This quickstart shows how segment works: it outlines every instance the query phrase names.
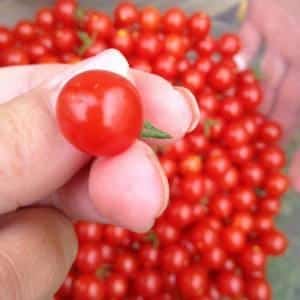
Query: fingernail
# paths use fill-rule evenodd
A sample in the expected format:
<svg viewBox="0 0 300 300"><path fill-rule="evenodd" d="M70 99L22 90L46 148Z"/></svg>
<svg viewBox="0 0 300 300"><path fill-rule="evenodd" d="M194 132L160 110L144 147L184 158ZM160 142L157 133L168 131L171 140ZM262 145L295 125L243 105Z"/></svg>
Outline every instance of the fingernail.
<svg viewBox="0 0 300 300"><path fill-rule="evenodd" d="M159 217L165 210L168 205L169 201L169 186L167 178L164 171L163 170L157 157L153 151L148 149L147 150L147 154L150 160L152 161L158 172L161 180L162 188L162 192L161 205L159 211L158 209L157 217Z"/></svg>
<svg viewBox="0 0 300 300"><path fill-rule="evenodd" d="M197 126L199 123L201 115L200 114L200 110L197 102L195 97L194 96L191 91L183 87L175 87L176 90L181 93L181 94L184 98L187 104L189 105L192 115L190 126L189 125L188 132L189 132L193 131Z"/></svg>
<svg viewBox="0 0 300 300"><path fill-rule="evenodd" d="M55 111L56 104L57 98L60 92L63 87L70 79L79 74L86 71L93 70L104 70L113 72L122 76L129 79L129 65L127 61L123 55L117 50L113 49L109 49L102 52L102 53L71 66L67 69L56 76L46 83L43 87L50 91L50 105L52 110Z"/></svg>

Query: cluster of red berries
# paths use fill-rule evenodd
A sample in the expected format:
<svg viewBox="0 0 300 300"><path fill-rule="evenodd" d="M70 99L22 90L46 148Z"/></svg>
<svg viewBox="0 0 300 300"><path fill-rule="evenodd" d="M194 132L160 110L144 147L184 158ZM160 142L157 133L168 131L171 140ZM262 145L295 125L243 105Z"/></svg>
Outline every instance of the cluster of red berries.
<svg viewBox="0 0 300 300"><path fill-rule="evenodd" d="M135 234L116 226L82 222L75 225L80 244L78 255L73 267L54 299L61 300L99 300L103 299L154 300L214 300L229 299L272 300L271 289L266 277L267 257L283 255L287 247L287 238L275 227L275 218L280 213L281 197L288 189L288 179L282 172L285 162L285 156L278 143L282 135L281 127L256 110L264 98L261 87L254 73L250 69L240 71L234 58L241 48L241 42L235 34L226 34L216 39L210 35L211 19L203 12L197 12L189 16L179 8L172 8L164 13L153 7L139 9L133 4L128 2L119 4L115 10L113 19L103 12L93 10L83 11L74 0L58 0L53 8L43 8L36 15L35 21L20 21L13 30L4 27L0 27L0 66L56 62L73 63L96 54L110 47L120 49L133 67L158 74L175 84L187 87L195 94L202 112L202 122L195 131L171 147L158 153L171 187L171 202L165 213L157 221L152 231L145 234Z"/></svg>

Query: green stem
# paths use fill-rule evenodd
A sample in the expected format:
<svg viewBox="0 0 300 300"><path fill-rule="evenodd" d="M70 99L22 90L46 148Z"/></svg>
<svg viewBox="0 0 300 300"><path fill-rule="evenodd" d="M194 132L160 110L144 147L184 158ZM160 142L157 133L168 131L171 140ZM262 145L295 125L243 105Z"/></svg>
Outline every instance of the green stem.
<svg viewBox="0 0 300 300"><path fill-rule="evenodd" d="M164 139L168 139L172 138L171 135L153 126L149 121L145 121L144 126L141 133L141 137L143 138L147 138Z"/></svg>
<svg viewBox="0 0 300 300"><path fill-rule="evenodd" d="M87 49L94 43L94 39L90 37L87 33L83 31L79 31L78 34L78 36L81 42L81 45L77 51L77 52L80 56L84 54Z"/></svg>

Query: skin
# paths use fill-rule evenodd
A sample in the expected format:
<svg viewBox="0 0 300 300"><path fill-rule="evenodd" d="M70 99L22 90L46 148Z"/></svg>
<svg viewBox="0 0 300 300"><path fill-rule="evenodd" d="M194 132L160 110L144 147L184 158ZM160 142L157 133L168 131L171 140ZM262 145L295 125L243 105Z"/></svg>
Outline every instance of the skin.
<svg viewBox="0 0 300 300"><path fill-rule="evenodd" d="M63 138L57 128L54 112L56 98L63 84L74 75L89 69L102 68L119 73L131 80L142 94L145 118L156 124L164 131L170 132L174 139L178 139L197 125L200 116L193 97L183 89L178 90L159 77L130 70L124 58L117 52L112 50L73 66L59 65L46 65L4 68L0 69L0 136L1 140L0 155L0 299L14 299L31 300L50 299L65 277L76 255L77 244L71 221L78 219L83 219L125 226L133 231L142 232L148 230L168 204L168 187L166 178L152 149L144 141L138 141L129 149L116 157L92 159L74 148ZM157 115L165 116L162 121ZM28 276L28 269L34 271Z"/></svg>
<svg viewBox="0 0 300 300"><path fill-rule="evenodd" d="M247 63L251 61L264 42L265 50L261 63L266 100L263 105L262 110L272 118L279 121L282 125L285 133L285 141L288 141L291 137L298 136L300 125L299 121L300 101L299 103L300 91L299 79L300 77L300 58L299 54L300 34L299 24L300 16L300 2L297 0L251 0L249 3L249 8L246 20L241 30L241 36L245 47L242 54ZM290 173L293 186L300 192L300 151L296 151L293 162L292 161Z"/></svg>

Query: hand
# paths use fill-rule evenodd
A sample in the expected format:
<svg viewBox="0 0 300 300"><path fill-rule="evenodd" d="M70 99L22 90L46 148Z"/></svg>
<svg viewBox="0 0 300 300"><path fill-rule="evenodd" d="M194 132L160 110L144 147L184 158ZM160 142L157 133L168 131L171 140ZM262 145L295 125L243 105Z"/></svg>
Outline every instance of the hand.
<svg viewBox="0 0 300 300"><path fill-rule="evenodd" d="M121 225L136 231L147 231L165 208L168 202L168 185L154 152L145 142L138 141L124 153L112 158L98 158L94 160L73 148L62 136L57 128L54 112L55 100L62 85L75 74L90 69L102 68L116 72L131 79L135 83L143 98L144 116L161 129L169 133L175 138L179 138L196 126L199 120L199 113L193 97L184 89L176 90L160 77L129 69L127 63L117 52L112 50L73 66L51 65L4 68L0 69L0 87L1 91L0 106L0 235L0 299L8 299L37 300L50 298L58 288L70 267L76 253L76 239L69 219L84 219Z"/></svg>
<svg viewBox="0 0 300 300"><path fill-rule="evenodd" d="M300 121L299 117L300 107L300 57L299 53L300 37L300 2L297 0L251 0L249 3L249 9L247 18L241 30L241 35L245 48L243 56L249 64L261 47L263 42L265 42L265 50L261 64L262 73L266 99L263 105L262 110L272 118L280 122L283 127L285 134L285 141L288 141L296 132L300 127ZM300 190L300 153L296 153L291 169L292 182L297 189Z"/></svg>

